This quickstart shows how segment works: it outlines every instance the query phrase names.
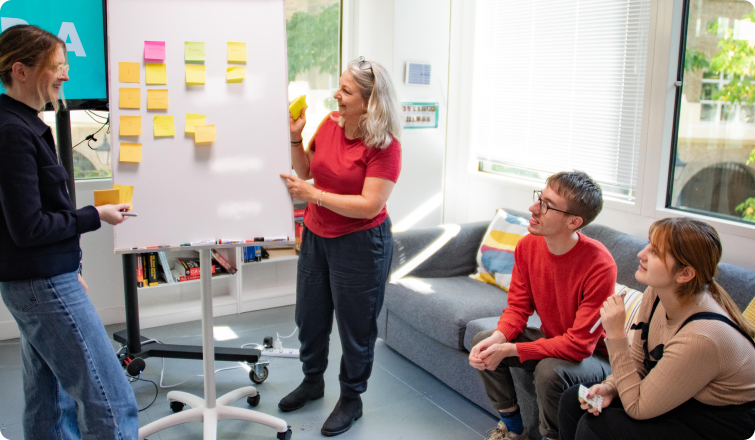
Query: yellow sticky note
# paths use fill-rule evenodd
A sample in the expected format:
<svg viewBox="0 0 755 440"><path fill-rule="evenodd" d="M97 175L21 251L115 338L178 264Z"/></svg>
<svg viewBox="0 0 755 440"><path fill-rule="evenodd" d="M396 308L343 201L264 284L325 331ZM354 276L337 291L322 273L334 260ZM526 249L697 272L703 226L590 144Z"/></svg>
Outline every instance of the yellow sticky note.
<svg viewBox="0 0 755 440"><path fill-rule="evenodd" d="M290 112L295 121L300 117L300 116L303 109L308 107L306 101L306 95L301 95L292 102L289 107Z"/></svg>
<svg viewBox="0 0 755 440"><path fill-rule="evenodd" d="M186 83L192 85L198 85L205 84L206 78L205 66L203 65L188 64L185 66L186 78Z"/></svg>
<svg viewBox="0 0 755 440"><path fill-rule="evenodd" d="M168 109L168 89L151 89L147 91L147 110L153 110Z"/></svg>
<svg viewBox="0 0 755 440"><path fill-rule="evenodd" d="M120 190L120 198L119 203L127 203L131 205L130 208L133 209L133 205L132 200L134 187L132 186L125 185L113 184L114 189Z"/></svg>
<svg viewBox="0 0 755 440"><path fill-rule="evenodd" d="M228 62L235 62L246 63L247 60L246 43L242 42L227 42L227 54Z"/></svg>
<svg viewBox="0 0 755 440"><path fill-rule="evenodd" d="M140 109L140 88L119 88L119 108L130 109Z"/></svg>
<svg viewBox="0 0 755 440"><path fill-rule="evenodd" d="M119 70L119 82L126 83L140 83L140 63L124 62L118 62Z"/></svg>
<svg viewBox="0 0 755 440"><path fill-rule="evenodd" d="M197 126L202 126L206 125L206 115L187 113L186 116L185 133L194 133Z"/></svg>
<svg viewBox="0 0 755 440"><path fill-rule="evenodd" d="M139 136L141 133L141 116L126 116L120 115L120 127L119 132L120 136Z"/></svg>
<svg viewBox="0 0 755 440"><path fill-rule="evenodd" d="M120 189L112 189L110 190L94 190L94 206L98 206L110 204L120 204Z"/></svg>
<svg viewBox="0 0 755 440"><path fill-rule="evenodd" d="M146 84L151 85L162 85L167 84L167 70L165 64L147 63L146 66Z"/></svg>
<svg viewBox="0 0 755 440"><path fill-rule="evenodd" d="M142 143L121 143L120 145L119 162L126 162L137 163L141 162L142 150Z"/></svg>
<svg viewBox="0 0 755 440"><path fill-rule="evenodd" d="M205 42L185 42L185 61L205 61Z"/></svg>
<svg viewBox="0 0 755 440"><path fill-rule="evenodd" d="M153 120L154 134L155 137L169 137L175 135L174 118L172 115L166 115L164 116L155 116Z"/></svg>
<svg viewBox="0 0 755 440"><path fill-rule="evenodd" d="M232 83L241 83L246 76L246 67L240 66L232 66L227 68L227 82Z"/></svg>
<svg viewBox="0 0 755 440"><path fill-rule="evenodd" d="M205 125L203 126L195 126L195 143L208 143L216 141L216 136L215 125Z"/></svg>

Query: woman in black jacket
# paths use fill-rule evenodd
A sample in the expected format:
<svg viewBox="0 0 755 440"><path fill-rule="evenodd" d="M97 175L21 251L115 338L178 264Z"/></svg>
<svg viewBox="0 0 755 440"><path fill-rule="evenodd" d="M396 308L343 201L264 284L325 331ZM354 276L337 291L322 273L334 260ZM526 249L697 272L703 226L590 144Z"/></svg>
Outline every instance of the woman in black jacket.
<svg viewBox="0 0 755 440"><path fill-rule="evenodd" d="M66 188L67 172L58 162L51 130L37 115L50 102L57 110L61 86L68 78L65 43L55 36L34 26L19 24L0 33L0 78L7 91L0 98L0 295L19 326L25 406L23 421L24 436L28 439L137 439L138 422L135 398L95 309L87 295L85 283L80 274L80 234L98 229L103 221L115 225L126 220L120 212L130 205L124 204L74 209Z"/></svg>

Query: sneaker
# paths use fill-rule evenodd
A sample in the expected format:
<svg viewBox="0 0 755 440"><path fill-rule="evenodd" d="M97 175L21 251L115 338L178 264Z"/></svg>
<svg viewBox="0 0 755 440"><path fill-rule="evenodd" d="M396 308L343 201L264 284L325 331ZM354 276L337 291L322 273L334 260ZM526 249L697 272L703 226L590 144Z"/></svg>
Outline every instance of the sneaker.
<svg viewBox="0 0 755 440"><path fill-rule="evenodd" d="M493 429L488 432L488 435L485 440L527 440L527 431L526 426L521 434L517 434L509 431L507 427L503 421L499 421L497 426Z"/></svg>

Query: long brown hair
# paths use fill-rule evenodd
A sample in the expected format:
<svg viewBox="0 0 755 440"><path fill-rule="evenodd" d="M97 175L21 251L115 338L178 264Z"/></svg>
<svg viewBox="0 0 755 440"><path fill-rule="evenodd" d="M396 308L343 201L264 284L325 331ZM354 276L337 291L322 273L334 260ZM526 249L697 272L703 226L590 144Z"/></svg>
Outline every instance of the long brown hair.
<svg viewBox="0 0 755 440"><path fill-rule="evenodd" d="M665 263L666 254L670 254L675 261L675 267L667 269L674 271L680 270L684 267L689 266L695 270L695 278L679 286L676 292L678 299L683 303L688 302L695 295L707 290L721 307L725 309L734 322L747 332L751 337L755 336L755 328L746 320L737 306L726 291L714 280L722 253L722 246L719 236L713 227L704 222L684 217L660 219L650 226L650 242L656 248L660 258Z"/></svg>
<svg viewBox="0 0 755 440"><path fill-rule="evenodd" d="M0 80L6 88L10 87L13 81L12 70L14 63L19 62L29 67L41 66L53 69L56 52L59 47L65 48L65 43L56 36L36 26L30 25L15 25L0 33ZM48 84L43 84L43 77L39 76L36 86L41 99L45 102L49 99L47 91ZM59 107L58 102L53 100L52 104L56 112Z"/></svg>

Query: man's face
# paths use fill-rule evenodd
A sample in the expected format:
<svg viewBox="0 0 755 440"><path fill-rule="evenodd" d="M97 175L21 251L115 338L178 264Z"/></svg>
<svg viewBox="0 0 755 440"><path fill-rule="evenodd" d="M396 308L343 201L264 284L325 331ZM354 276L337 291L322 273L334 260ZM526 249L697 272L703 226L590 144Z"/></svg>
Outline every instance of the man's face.
<svg viewBox="0 0 755 440"><path fill-rule="evenodd" d="M540 201L536 201L528 208L532 215L529 222L528 230L532 235L547 236L552 236L571 232L572 230L568 225L573 216L555 210L565 211L569 211L568 207L567 200L548 185L542 191L542 210L545 210L545 204L549 208L545 214L542 214Z"/></svg>

